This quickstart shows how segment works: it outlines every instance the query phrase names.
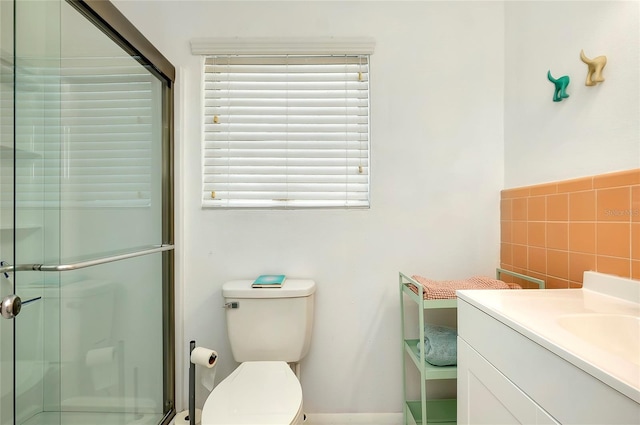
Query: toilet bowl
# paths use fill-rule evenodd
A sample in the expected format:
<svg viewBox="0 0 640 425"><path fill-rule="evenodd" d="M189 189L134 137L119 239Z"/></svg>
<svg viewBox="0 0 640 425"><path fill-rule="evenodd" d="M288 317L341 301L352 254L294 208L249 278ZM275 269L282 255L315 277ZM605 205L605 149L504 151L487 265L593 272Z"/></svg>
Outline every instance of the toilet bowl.
<svg viewBox="0 0 640 425"><path fill-rule="evenodd" d="M309 350L313 321L315 282L309 279L287 279L280 288L252 288L253 280L237 280L223 283L222 290L226 312L227 334L234 359L240 364L233 372L215 387L206 400L202 410L202 425L297 425L302 423L304 418L301 384L298 379L301 361ZM295 375L290 364L296 365Z"/></svg>
<svg viewBox="0 0 640 425"><path fill-rule="evenodd" d="M203 407L202 414L202 425L290 425L301 424L303 420L302 399L302 391L299 381L287 363L283 361L249 361L241 364L210 393Z"/></svg>

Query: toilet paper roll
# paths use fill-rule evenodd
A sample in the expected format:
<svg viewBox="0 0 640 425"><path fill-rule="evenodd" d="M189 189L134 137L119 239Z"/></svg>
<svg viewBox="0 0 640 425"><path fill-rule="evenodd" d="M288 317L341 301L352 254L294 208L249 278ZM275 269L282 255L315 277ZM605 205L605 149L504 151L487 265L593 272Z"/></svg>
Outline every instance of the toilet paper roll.
<svg viewBox="0 0 640 425"><path fill-rule="evenodd" d="M202 369L200 376L200 384L210 392L212 391L215 385L215 379L217 366L212 368Z"/></svg>
<svg viewBox="0 0 640 425"><path fill-rule="evenodd" d="M193 364L203 366L208 368L212 368L216 365L218 356L216 351L201 347L195 347L191 353L191 361Z"/></svg>
<svg viewBox="0 0 640 425"><path fill-rule="evenodd" d="M191 362L197 366L196 372L199 377L200 384L209 391L213 390L215 383L215 378L218 356L216 351L201 347L195 347L191 353Z"/></svg>
<svg viewBox="0 0 640 425"><path fill-rule="evenodd" d="M106 348L95 349L89 350L86 355L85 361L87 366L95 366L100 365L109 364L113 362L115 358L115 347L104 347Z"/></svg>
<svg viewBox="0 0 640 425"><path fill-rule="evenodd" d="M190 411L186 410L179 413L175 416L173 424L177 425L190 425L189 412ZM195 420L196 425L202 424L201 423L201 411L200 409L196 409Z"/></svg>

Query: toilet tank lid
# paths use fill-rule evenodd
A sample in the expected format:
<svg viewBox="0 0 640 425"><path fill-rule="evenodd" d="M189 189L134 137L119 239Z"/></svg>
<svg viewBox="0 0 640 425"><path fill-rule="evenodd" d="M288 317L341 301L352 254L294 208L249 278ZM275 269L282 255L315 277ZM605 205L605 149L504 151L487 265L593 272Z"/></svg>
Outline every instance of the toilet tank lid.
<svg viewBox="0 0 640 425"><path fill-rule="evenodd" d="M248 298L252 299L275 298L287 298L306 297L312 295L315 291L316 286L315 281L308 279L299 279L287 278L281 288L251 288L253 280L237 280L225 282L222 287L222 294L224 298Z"/></svg>

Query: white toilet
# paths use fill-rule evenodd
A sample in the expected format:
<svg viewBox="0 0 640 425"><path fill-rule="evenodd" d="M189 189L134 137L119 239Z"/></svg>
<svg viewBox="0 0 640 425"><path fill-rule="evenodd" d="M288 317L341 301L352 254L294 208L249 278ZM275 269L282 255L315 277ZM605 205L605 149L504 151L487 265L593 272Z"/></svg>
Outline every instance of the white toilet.
<svg viewBox="0 0 640 425"><path fill-rule="evenodd" d="M298 378L292 369L292 365L299 375L299 363L309 350L313 322L315 281L302 279L287 279L281 288L251 288L252 280L241 280L226 282L221 289L225 302L228 335L234 359L241 364L211 392L202 408L202 425L234 425L238 424L253 425L287 425L302 424L304 417L301 385Z"/></svg>

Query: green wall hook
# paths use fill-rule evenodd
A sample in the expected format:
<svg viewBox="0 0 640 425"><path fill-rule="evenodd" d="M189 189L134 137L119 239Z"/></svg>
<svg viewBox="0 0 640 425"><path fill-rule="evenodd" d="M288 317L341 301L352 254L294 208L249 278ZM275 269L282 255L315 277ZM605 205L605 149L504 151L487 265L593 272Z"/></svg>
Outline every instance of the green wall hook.
<svg viewBox="0 0 640 425"><path fill-rule="evenodd" d="M570 97L566 92L566 90L570 82L570 78L566 75L558 78L559 79L554 79L551 74L549 69L547 76L549 80L555 85L555 89L553 99L554 102L559 102L563 100L562 99Z"/></svg>

